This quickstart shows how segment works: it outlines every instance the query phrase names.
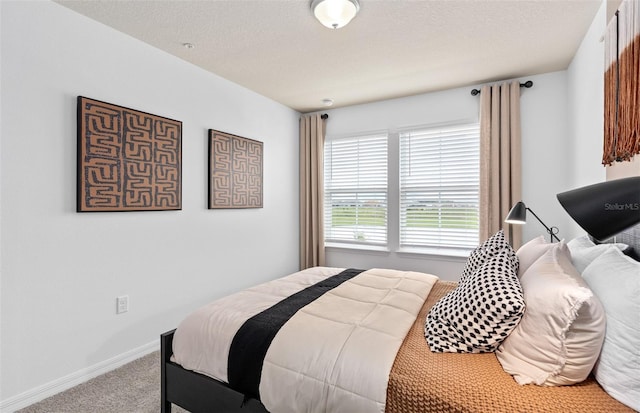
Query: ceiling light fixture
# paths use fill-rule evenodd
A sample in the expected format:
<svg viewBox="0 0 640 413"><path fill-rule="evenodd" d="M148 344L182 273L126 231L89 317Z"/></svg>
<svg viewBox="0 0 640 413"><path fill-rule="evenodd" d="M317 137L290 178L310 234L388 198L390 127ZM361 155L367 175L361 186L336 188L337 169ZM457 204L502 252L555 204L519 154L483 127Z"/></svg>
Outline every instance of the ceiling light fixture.
<svg viewBox="0 0 640 413"><path fill-rule="evenodd" d="M358 12L360 7L358 0L312 0L311 4L311 8L316 18L325 26L332 29L340 28L348 24Z"/></svg>

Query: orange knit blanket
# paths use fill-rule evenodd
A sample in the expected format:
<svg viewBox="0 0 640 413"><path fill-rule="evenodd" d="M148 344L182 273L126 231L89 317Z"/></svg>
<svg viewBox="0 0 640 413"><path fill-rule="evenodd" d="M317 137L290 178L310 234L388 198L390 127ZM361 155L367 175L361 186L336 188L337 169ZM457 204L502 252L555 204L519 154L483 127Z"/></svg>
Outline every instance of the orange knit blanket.
<svg viewBox="0 0 640 413"><path fill-rule="evenodd" d="M456 283L438 281L434 286L415 322L405 339L398 353L390 374L387 394L386 413L503 412L533 412L579 412L583 413L622 412L634 411L609 396L591 376L585 381L577 385L554 387L542 387L534 385L520 386L503 370L494 353L474 354L431 353L424 336L424 324L427 313L440 297L455 288Z"/></svg>

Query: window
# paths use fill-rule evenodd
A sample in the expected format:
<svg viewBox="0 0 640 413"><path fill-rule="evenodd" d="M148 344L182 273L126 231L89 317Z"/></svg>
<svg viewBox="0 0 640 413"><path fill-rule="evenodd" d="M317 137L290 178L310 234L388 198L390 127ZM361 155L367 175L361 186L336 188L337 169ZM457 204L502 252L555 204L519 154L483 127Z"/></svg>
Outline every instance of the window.
<svg viewBox="0 0 640 413"><path fill-rule="evenodd" d="M442 128L432 128L400 133L400 247L422 247L469 250L477 246L479 229L479 123Z"/></svg>
<svg viewBox="0 0 640 413"><path fill-rule="evenodd" d="M371 248L382 247L387 250L414 253L434 253L446 255L464 255L478 245L479 229L479 122L467 122L444 126L426 126L403 131L344 138L328 138L325 144L325 201L324 205L325 245L337 247Z"/></svg>
<svg viewBox="0 0 640 413"><path fill-rule="evenodd" d="M385 246L387 242L387 134L328 140L325 144L324 161L325 198L324 202L325 234L325 242L332 242Z"/></svg>

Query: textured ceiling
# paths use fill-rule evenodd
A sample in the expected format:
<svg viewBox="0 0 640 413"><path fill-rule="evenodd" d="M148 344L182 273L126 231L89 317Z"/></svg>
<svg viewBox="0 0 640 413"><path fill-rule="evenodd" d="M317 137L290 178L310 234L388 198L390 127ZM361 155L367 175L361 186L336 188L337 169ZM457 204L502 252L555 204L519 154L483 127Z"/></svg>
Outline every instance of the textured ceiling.
<svg viewBox="0 0 640 413"><path fill-rule="evenodd" d="M361 0L360 12L348 26L335 30L327 29L315 20L307 0L146 0L55 0L60 4L301 112L323 109L322 99L331 98L337 107L457 87L566 69L601 4L601 0ZM184 48L183 43L195 44L193 49Z"/></svg>

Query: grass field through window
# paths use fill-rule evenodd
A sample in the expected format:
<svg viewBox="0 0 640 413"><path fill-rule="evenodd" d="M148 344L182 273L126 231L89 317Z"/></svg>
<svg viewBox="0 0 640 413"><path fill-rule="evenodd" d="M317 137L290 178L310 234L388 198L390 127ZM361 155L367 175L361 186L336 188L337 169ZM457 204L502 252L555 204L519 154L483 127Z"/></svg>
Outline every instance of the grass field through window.
<svg viewBox="0 0 640 413"><path fill-rule="evenodd" d="M478 214L476 209L469 207L457 207L451 206L438 208L432 207L422 207L408 208L406 216L406 226L416 228L422 227L431 228L442 228L478 229ZM386 226L386 211L382 208L374 206L334 206L332 209L332 227L347 226Z"/></svg>

